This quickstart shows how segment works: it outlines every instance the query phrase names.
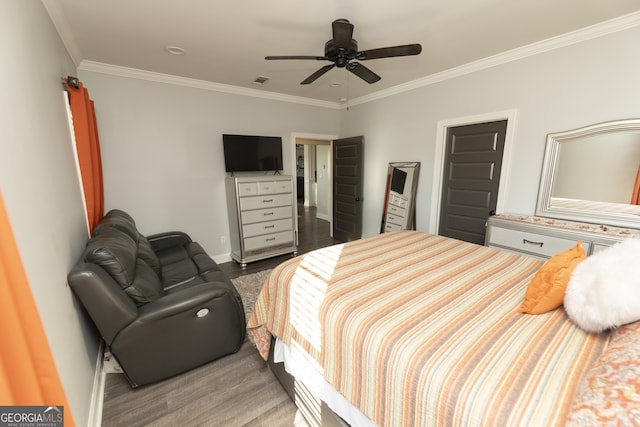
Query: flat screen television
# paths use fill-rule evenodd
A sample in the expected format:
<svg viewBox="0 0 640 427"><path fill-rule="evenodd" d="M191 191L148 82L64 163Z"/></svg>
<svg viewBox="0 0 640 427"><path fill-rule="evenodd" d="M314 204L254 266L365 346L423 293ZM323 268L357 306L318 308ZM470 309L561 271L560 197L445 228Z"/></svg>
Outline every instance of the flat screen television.
<svg viewBox="0 0 640 427"><path fill-rule="evenodd" d="M223 141L225 164L226 172L247 172L270 171L279 171L283 170L282 148L282 142L281 137L242 135L223 134Z"/></svg>
<svg viewBox="0 0 640 427"><path fill-rule="evenodd" d="M399 195L403 195L404 193L405 184L407 176L406 172L396 167L393 170L391 181L391 190L399 194Z"/></svg>

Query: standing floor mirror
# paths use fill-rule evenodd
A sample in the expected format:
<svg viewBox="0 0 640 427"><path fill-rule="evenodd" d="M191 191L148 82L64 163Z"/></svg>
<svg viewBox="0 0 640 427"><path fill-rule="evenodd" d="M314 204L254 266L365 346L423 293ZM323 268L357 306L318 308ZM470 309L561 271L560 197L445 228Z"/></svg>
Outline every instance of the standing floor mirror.
<svg viewBox="0 0 640 427"><path fill-rule="evenodd" d="M420 162L394 162L389 163L381 229L381 232L386 232L400 230L415 230L416 224L416 217L415 213L417 186L420 166Z"/></svg>

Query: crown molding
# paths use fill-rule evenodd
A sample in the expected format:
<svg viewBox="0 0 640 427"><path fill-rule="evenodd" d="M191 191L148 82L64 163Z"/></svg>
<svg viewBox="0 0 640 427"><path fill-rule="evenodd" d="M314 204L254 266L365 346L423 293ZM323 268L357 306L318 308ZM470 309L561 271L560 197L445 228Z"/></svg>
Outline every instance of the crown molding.
<svg viewBox="0 0 640 427"><path fill-rule="evenodd" d="M260 98L319 107L338 109L343 105L339 103L319 100L253 89L189 78L143 70L107 64L93 61L82 60L77 69L81 71L87 71L130 78L176 85L206 90Z"/></svg>
<svg viewBox="0 0 640 427"><path fill-rule="evenodd" d="M635 12L630 14L534 43L475 61L367 95L352 99L345 103L325 101L223 84L119 66L84 60L78 65L78 70L89 71L118 76L233 94L333 109L344 109L434 84L504 64L572 45L635 27L640 26L640 12ZM61 38L74 61L79 57L71 36ZM57 15L54 23L63 18L56 11L55 0L42 0L51 16ZM55 26L60 32L60 25Z"/></svg>
<svg viewBox="0 0 640 427"><path fill-rule="evenodd" d="M640 26L640 12L635 12L623 16L544 40L475 61L450 69L367 95L349 100L349 106L358 105L430 85L493 67L565 47L635 27Z"/></svg>

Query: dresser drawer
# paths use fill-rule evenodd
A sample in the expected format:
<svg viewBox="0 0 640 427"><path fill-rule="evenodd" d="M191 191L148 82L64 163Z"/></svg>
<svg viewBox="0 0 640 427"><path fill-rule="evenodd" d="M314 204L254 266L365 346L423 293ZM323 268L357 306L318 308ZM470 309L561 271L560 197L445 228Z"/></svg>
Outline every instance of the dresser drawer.
<svg viewBox="0 0 640 427"><path fill-rule="evenodd" d="M277 207L279 208L263 209L259 210L245 211L241 213L242 224L249 224L254 223L288 218L292 218L292 211L290 207Z"/></svg>
<svg viewBox="0 0 640 427"><path fill-rule="evenodd" d="M293 243L293 231L286 231L284 232L280 232L267 235L252 237L244 239L244 243L245 251L250 251L263 248L289 243Z"/></svg>
<svg viewBox="0 0 640 427"><path fill-rule="evenodd" d="M291 193L293 192L293 188L292 181L275 181L275 186L277 194L278 193Z"/></svg>
<svg viewBox="0 0 640 427"><path fill-rule="evenodd" d="M395 231L402 230L402 225L393 223L387 222L385 224L385 231L389 232L391 231Z"/></svg>
<svg viewBox="0 0 640 427"><path fill-rule="evenodd" d="M239 183L238 186L238 193L239 197L254 196L258 194L258 187L257 183L253 182L249 183Z"/></svg>
<svg viewBox="0 0 640 427"><path fill-rule="evenodd" d="M270 181L266 182L259 182L257 183L258 189L258 194L261 195L265 195L272 194L276 193L276 187L274 182Z"/></svg>
<svg viewBox="0 0 640 427"><path fill-rule="evenodd" d="M245 238L260 235L289 230L293 230L293 222L291 218L285 219L258 223L245 225L243 227L243 235Z"/></svg>
<svg viewBox="0 0 640 427"><path fill-rule="evenodd" d="M502 247L516 251L530 253L546 257L550 257L556 254L564 251L576 245L577 240L544 235L497 227L492 227L490 231L489 246L497 246ZM582 245L586 253L589 253L590 242L583 242Z"/></svg>
<svg viewBox="0 0 640 427"><path fill-rule="evenodd" d="M389 204L388 203L387 210L388 214L390 215L394 215L398 217L404 217L405 215L406 210L402 208L395 205Z"/></svg>
<svg viewBox="0 0 640 427"><path fill-rule="evenodd" d="M390 204L398 206L404 209L406 209L408 205L408 200L398 195L396 195L390 192L389 197L389 202Z"/></svg>
<svg viewBox="0 0 640 427"><path fill-rule="evenodd" d="M264 182L257 182L258 192L259 195L271 194L282 193L292 193L292 181L266 181Z"/></svg>
<svg viewBox="0 0 640 427"><path fill-rule="evenodd" d="M287 206L291 206L292 202L291 194L275 194L271 195L267 195L251 197L246 197L240 198L240 207L242 211L255 209L259 209L272 207Z"/></svg>
<svg viewBox="0 0 640 427"><path fill-rule="evenodd" d="M404 223L404 218L401 216L396 215L389 213L388 213L386 217L386 223L396 224L400 226L401 225Z"/></svg>

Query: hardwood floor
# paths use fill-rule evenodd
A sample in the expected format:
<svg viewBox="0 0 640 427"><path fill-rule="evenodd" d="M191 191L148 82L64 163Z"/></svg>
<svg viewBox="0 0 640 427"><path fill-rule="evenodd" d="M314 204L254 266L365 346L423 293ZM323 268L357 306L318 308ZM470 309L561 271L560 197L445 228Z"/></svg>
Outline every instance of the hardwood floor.
<svg viewBox="0 0 640 427"><path fill-rule="evenodd" d="M328 221L316 219L316 207L306 207L300 203L298 205L298 228L299 238L298 255L306 253L318 248L329 246L341 242L330 237L330 225ZM272 268L286 260L290 259L293 255L283 255L283 256L271 258L250 263L243 269L239 264L234 261L220 264L220 267L231 279L244 275Z"/></svg>
<svg viewBox="0 0 640 427"><path fill-rule="evenodd" d="M220 426L309 427L276 378L249 341L245 341L239 352L172 378L135 389L131 388L122 374L107 374L102 415L102 427L141 426ZM298 216L299 226L299 254L340 242L329 237L329 223L315 218L315 208L299 206ZM271 268L292 257L288 255L250 263L244 270L237 262L221 263L220 267L233 279L245 275Z"/></svg>

